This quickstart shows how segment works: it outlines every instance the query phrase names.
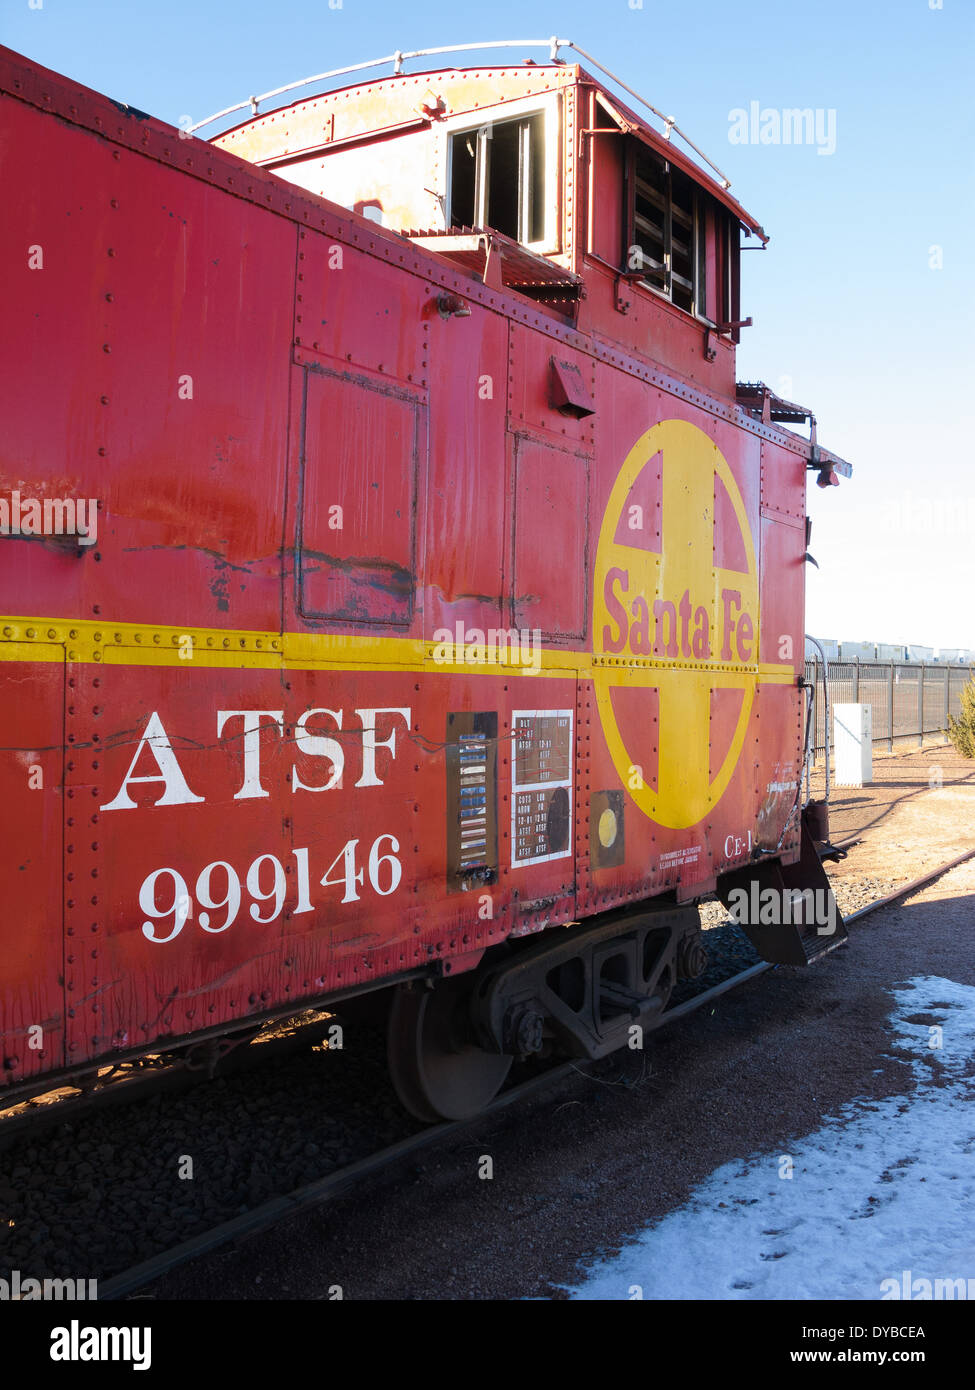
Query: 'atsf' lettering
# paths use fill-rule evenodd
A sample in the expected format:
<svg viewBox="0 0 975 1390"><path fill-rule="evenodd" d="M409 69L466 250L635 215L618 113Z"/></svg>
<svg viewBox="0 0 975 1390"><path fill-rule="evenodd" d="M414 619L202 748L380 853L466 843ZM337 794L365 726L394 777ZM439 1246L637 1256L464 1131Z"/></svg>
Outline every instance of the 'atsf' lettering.
<svg viewBox="0 0 975 1390"><path fill-rule="evenodd" d="M134 809L139 804L129 795L129 788L137 784L162 784L162 792L150 805L165 806L203 802L205 797L192 792L158 711L151 714L117 795L101 810ZM233 800L270 797L261 780L261 734L284 735L284 712L280 710L236 710L218 710L216 717L216 735L241 750L242 780ZM308 728L309 721L327 717L340 732L343 726L342 712L321 708L304 711L295 728L295 746L308 759L324 759L323 780L304 781L296 764L292 766L291 791L322 792L341 786L347 753L340 740ZM355 787L378 787L384 784L377 771L377 750L387 749L390 763L396 756L396 719L401 717L410 728L411 709L407 707L355 708L361 727L361 770ZM157 770L136 775L136 769L146 750L154 760ZM382 736L377 721L384 717Z"/></svg>

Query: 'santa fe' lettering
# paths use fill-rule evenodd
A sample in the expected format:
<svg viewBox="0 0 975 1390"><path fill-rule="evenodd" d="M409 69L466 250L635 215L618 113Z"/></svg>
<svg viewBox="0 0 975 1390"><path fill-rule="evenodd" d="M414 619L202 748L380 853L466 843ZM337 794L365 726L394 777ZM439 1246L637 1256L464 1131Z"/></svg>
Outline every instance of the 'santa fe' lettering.
<svg viewBox="0 0 975 1390"><path fill-rule="evenodd" d="M628 604L629 573L618 567L611 567L606 572L603 597L610 623L603 626L603 650L612 654L628 650L634 655L651 656L673 659L709 660L712 653L710 623L707 608L691 604L689 588L685 590L679 601L655 599L651 608L643 594L637 593ZM747 662L752 658L754 629L751 618L742 611L742 595L740 590L721 588L721 660Z"/></svg>

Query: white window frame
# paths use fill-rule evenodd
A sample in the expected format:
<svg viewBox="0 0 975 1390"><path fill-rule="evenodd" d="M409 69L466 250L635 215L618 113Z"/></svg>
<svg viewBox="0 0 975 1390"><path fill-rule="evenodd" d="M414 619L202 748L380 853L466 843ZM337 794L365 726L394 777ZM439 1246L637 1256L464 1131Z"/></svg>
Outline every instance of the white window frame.
<svg viewBox="0 0 975 1390"><path fill-rule="evenodd" d="M452 142L454 136L479 131L483 128L540 114L544 117L544 190L543 197L544 235L540 240L521 243L528 249L539 254L551 254L559 252L560 146L560 116L559 93L552 93L542 97L530 97L485 108L479 113L465 112L444 122L442 128L446 143L444 159L445 175L444 204L446 211L446 227L452 225L452 210L450 204L452 181ZM483 187L474 195L483 197Z"/></svg>

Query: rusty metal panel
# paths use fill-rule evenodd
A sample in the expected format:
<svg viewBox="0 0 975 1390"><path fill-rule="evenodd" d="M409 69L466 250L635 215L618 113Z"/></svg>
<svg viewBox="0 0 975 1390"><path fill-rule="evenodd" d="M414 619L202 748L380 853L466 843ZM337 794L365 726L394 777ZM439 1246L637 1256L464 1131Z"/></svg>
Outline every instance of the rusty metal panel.
<svg viewBox="0 0 975 1390"><path fill-rule="evenodd" d="M430 372L430 430L423 579L423 633L428 638L445 628L453 632L458 622L467 630L502 627L502 594L506 537L506 499L511 493L505 435L508 320L471 303L469 318L431 318L429 334Z"/></svg>
<svg viewBox="0 0 975 1390"><path fill-rule="evenodd" d="M519 629L539 630L545 639L585 638L587 605L589 458L584 454L574 454L525 435L515 435L515 498L512 620Z"/></svg>
<svg viewBox="0 0 975 1390"><path fill-rule="evenodd" d="M4 411L4 454L10 477L29 479L34 496L93 498L98 502L97 544L54 557L42 546L17 542L26 610L61 617L103 614L160 623L206 622L215 626L268 628L278 619L281 524L275 499L282 490L296 229L285 221L156 162L92 137L23 103L4 98L3 184L18 190L0 223L0 253L11 271L6 306L8 330L0 343L0 375L31 408ZM43 258L31 267L30 246Z"/></svg>
<svg viewBox="0 0 975 1390"><path fill-rule="evenodd" d="M0 804L3 808L3 849L0 855L0 899L4 903L0 948L0 1089L62 1065L64 1049L64 954L83 948L84 942L64 942L61 917L64 867L60 788L63 772L61 740L65 688L64 647L55 642L15 642L0 629L0 679L4 692L4 750L0 759ZM8 586L16 559L6 538L0 542L0 579Z"/></svg>
<svg viewBox="0 0 975 1390"><path fill-rule="evenodd" d="M761 684L755 700L755 718L762 735L756 739L754 763L754 805L752 839L754 844L768 852L779 850L784 858L798 850L800 817L795 816L787 831L783 834L800 792L804 729L803 725L804 707L802 693L794 681L790 684Z"/></svg>
<svg viewBox="0 0 975 1390"><path fill-rule="evenodd" d="M804 460L764 439L761 446L761 503L763 516L767 516L798 525L803 524L806 513L806 465Z"/></svg>
<svg viewBox="0 0 975 1390"><path fill-rule="evenodd" d="M798 675L802 668L804 642L797 641L796 634L802 632L804 609L805 566L805 534L803 526L788 524L763 516L761 524L762 602L761 655L765 662L788 662Z"/></svg>
<svg viewBox="0 0 975 1390"><path fill-rule="evenodd" d="M304 429L301 466L300 599L303 615L343 624L380 623L408 626L413 614L416 561L417 474L425 424L416 400L344 374L328 374L312 370L306 373Z"/></svg>
<svg viewBox="0 0 975 1390"><path fill-rule="evenodd" d="M428 385L428 319L436 310L434 289L397 266L382 263L353 246L302 229L299 239L295 326L296 360L304 363L317 362L330 368L363 369L418 387Z"/></svg>
<svg viewBox="0 0 975 1390"><path fill-rule="evenodd" d="M543 430L554 437L564 446L591 448L594 438L595 420L601 410L597 391L595 361L588 354L560 345L557 352L553 351L555 345L538 333L521 325L512 323L509 338L508 395L509 429L522 431L527 427ZM576 370L595 412L581 417L565 413L559 407L552 367L553 356Z"/></svg>

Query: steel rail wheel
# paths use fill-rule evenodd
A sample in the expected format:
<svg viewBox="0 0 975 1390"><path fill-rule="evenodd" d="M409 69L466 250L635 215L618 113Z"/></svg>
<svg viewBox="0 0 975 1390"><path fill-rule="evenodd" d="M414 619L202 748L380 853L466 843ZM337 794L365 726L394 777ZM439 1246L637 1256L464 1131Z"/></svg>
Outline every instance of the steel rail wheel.
<svg viewBox="0 0 975 1390"><path fill-rule="evenodd" d="M391 1078L400 1101L411 1114L426 1122L471 1118L494 1098L507 1076L513 1057L489 1052L473 1043L468 1016L471 987L466 977L439 981L432 990L421 985L397 987L390 1009L387 1036L388 1063Z"/></svg>

